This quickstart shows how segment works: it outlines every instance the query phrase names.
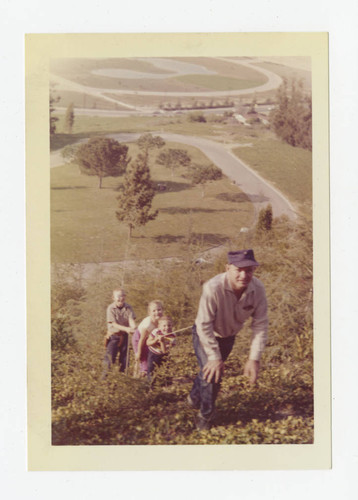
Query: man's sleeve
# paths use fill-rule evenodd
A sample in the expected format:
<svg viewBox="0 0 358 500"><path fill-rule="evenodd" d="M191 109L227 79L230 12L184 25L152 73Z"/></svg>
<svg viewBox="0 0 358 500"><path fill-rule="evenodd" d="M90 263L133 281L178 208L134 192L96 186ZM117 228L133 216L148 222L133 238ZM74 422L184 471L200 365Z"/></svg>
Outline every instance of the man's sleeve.
<svg viewBox="0 0 358 500"><path fill-rule="evenodd" d="M116 319L114 313L112 305L109 305L107 309L107 315L106 313L107 319L107 327L108 331L112 333L116 333L118 332L118 328L113 325L113 323L116 323Z"/></svg>
<svg viewBox="0 0 358 500"><path fill-rule="evenodd" d="M252 318L253 317L251 325L252 330L251 345L249 359L259 361L265 347L267 339L268 325L268 321L267 300L264 288L262 284L256 291L256 295L255 299L256 305Z"/></svg>
<svg viewBox="0 0 358 500"><path fill-rule="evenodd" d="M133 320L137 319L136 318L136 316L132 307L130 306L129 305L130 315Z"/></svg>
<svg viewBox="0 0 358 500"><path fill-rule="evenodd" d="M222 359L218 343L214 334L214 324L217 308L217 303L214 291L209 288L208 285L204 285L202 295L199 304L198 314L195 323L200 341L209 361Z"/></svg>
<svg viewBox="0 0 358 500"><path fill-rule="evenodd" d="M107 322L108 324L111 323L116 322L116 317L115 319L114 311L112 305L109 305L107 309L107 315L106 313L107 318Z"/></svg>

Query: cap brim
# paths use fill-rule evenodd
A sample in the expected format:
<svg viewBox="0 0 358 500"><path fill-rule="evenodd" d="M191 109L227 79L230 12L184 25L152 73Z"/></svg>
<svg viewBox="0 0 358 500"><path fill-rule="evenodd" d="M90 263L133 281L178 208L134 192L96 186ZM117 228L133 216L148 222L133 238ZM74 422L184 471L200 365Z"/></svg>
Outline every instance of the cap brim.
<svg viewBox="0 0 358 500"><path fill-rule="evenodd" d="M237 262L229 262L229 264L232 264L236 266L237 267L256 267L260 265L258 262L250 260L243 260L236 263Z"/></svg>

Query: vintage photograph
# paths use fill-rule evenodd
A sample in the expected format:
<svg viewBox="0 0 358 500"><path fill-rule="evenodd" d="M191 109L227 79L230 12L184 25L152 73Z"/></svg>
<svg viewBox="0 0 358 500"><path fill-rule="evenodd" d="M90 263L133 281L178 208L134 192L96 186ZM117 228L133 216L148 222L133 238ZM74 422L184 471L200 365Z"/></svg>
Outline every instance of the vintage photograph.
<svg viewBox="0 0 358 500"><path fill-rule="evenodd" d="M200 445L219 445L241 454L258 444L262 450L306 450L317 461L317 445L329 451L329 440L316 424L330 417L326 404L327 386L317 392L317 378L327 351L330 331L320 323L317 304L326 303L318 261L325 266L327 249L313 230L320 213L328 217L328 200L325 196L328 163L313 161L323 147L315 145L313 130L322 105L315 96L314 82L328 83L317 71L317 55L306 49L265 50L245 51L245 44L225 44L226 50L216 50L206 35L193 35L207 50L185 44L183 34L172 50L145 50L145 37L127 55L120 37L117 49L78 50L77 40L59 36L57 50L48 49L47 81L42 81L41 106L48 109L44 159L48 170L47 203L48 281L48 327L36 333L47 341L46 364L50 377L45 383L46 437L51 455L62 454L61 449L134 450L137 445L158 454L164 445L174 453L185 445L201 451ZM155 48L169 39L170 35L156 35ZM321 178L321 201L314 189ZM87 35L96 47L96 35ZM327 452L321 463L330 462ZM326 48L321 36L318 46Z"/></svg>
<svg viewBox="0 0 358 500"><path fill-rule="evenodd" d="M312 250L312 121L311 60L307 57L149 57L141 58L67 58L50 60L49 104L50 108L51 258L52 445L261 444L299 444L314 443L313 389Z"/></svg>

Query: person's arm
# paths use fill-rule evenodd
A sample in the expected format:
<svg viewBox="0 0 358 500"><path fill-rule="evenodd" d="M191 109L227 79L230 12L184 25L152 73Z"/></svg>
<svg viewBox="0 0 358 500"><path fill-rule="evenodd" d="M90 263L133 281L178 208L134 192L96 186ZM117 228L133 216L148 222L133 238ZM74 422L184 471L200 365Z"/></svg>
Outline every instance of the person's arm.
<svg viewBox="0 0 358 500"><path fill-rule="evenodd" d="M209 361L214 361L221 360L221 355L219 346L214 334L214 323L216 318L217 306L217 299L214 290L210 289L207 285L204 285L202 294L200 299L198 311L195 323L198 336Z"/></svg>
<svg viewBox="0 0 358 500"><path fill-rule="evenodd" d="M147 329L145 328L141 328L143 329L139 329L140 335L140 337L138 345L138 349L136 355L136 359L139 360L143 357L142 356L144 346L146 343L149 333Z"/></svg>
<svg viewBox="0 0 358 500"><path fill-rule="evenodd" d="M153 332L148 336L146 343L149 347L150 346L157 344L159 341L159 340Z"/></svg>
<svg viewBox="0 0 358 500"><path fill-rule="evenodd" d="M209 382L219 382L224 369L224 364L221 357L219 346L214 334L214 323L216 315L217 306L217 302L214 291L207 286L204 285L203 292L199 304L198 314L195 322L199 338L208 359L203 369L204 378Z"/></svg>
<svg viewBox="0 0 358 500"><path fill-rule="evenodd" d="M251 325L252 331L251 344L249 358L244 367L244 375L248 377L250 384L254 385L257 380L260 366L260 359L266 344L268 328L268 320L267 301L265 291L262 285L261 285L256 292L255 302L257 303L254 311Z"/></svg>
<svg viewBox="0 0 358 500"><path fill-rule="evenodd" d="M115 317L112 310L109 310L107 316L108 329L108 333L111 335L113 333L119 333L124 332L129 334L129 333L133 334L134 333L136 328L136 324L133 315L133 313L131 313L128 319L129 326L125 326L120 324L116 322Z"/></svg>
<svg viewBox="0 0 358 500"><path fill-rule="evenodd" d="M160 348L162 354L166 354L167 352L167 346L166 346L164 338L160 338L159 340Z"/></svg>

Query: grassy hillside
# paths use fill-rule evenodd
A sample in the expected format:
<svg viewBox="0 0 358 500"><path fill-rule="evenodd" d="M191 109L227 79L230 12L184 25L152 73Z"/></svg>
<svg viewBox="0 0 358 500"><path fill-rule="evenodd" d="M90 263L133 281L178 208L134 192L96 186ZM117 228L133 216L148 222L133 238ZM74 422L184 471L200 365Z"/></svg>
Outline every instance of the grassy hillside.
<svg viewBox="0 0 358 500"><path fill-rule="evenodd" d="M158 264L156 268L138 267L125 277L119 273L107 279L100 274L94 282L83 282L80 273L65 276L58 273L53 277L52 298L52 439L53 445L206 444L304 444L313 442L313 427L312 288L312 263L308 256L312 254L311 227L306 224L295 226L276 220L272 232L263 236L252 232L234 240L213 263L200 266L193 264L190 245L185 259L179 264L169 262ZM238 335L234 349L227 362L224 379L217 403L217 412L212 430L199 433L194 426L195 412L186 406L185 400L197 371L197 364L188 332L180 335L167 366L159 370L150 392L146 382L131 377L133 363L128 378L114 369L105 381L100 381L104 354L103 339L106 306L111 302L111 290L121 282L126 286L128 302L133 306L139 321L146 315L146 304L150 299L163 299L166 312L172 315L176 329L190 325L194 320L203 281L223 270L226 250L251 245L261 265L256 274L264 283L268 295L270 326L268 343L262 359L262 367L257 385L251 388L242 374L249 347L250 331L246 328Z"/></svg>

